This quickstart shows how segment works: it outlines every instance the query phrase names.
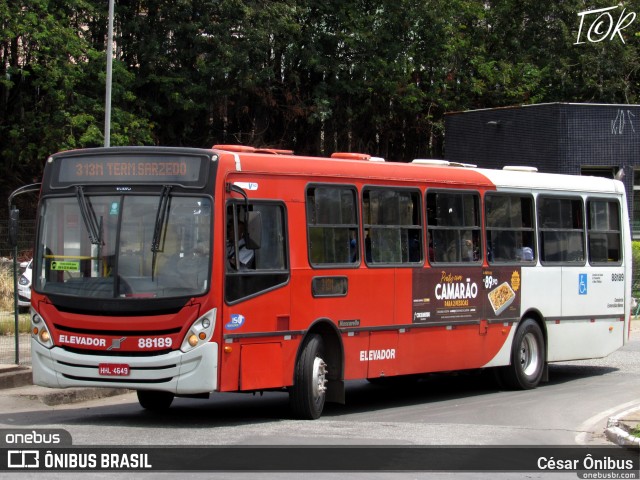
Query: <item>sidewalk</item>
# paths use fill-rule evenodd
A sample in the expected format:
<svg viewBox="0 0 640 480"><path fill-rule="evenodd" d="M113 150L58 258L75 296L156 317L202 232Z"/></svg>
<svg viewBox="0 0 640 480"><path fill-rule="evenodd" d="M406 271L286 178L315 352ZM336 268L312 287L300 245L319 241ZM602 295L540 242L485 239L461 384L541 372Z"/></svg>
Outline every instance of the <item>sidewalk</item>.
<svg viewBox="0 0 640 480"><path fill-rule="evenodd" d="M131 390L116 388L90 387L86 388L78 388L56 389L37 386L32 384L32 372L30 367L12 365L0 364L0 396L6 396L17 397L32 400L37 400L48 406L52 406L68 404L109 397L124 394Z"/></svg>
<svg viewBox="0 0 640 480"><path fill-rule="evenodd" d="M632 435L630 434L640 423L640 405L636 405L630 409L614 417L609 418L605 434L608 440L616 444L623 446L640 446L640 437Z"/></svg>
<svg viewBox="0 0 640 480"><path fill-rule="evenodd" d="M605 434L608 440L616 444L623 446L640 446L640 437L629 434L640 424L640 401L637 405L613 417L609 418ZM631 316L631 332L637 332L640 328L640 316Z"/></svg>

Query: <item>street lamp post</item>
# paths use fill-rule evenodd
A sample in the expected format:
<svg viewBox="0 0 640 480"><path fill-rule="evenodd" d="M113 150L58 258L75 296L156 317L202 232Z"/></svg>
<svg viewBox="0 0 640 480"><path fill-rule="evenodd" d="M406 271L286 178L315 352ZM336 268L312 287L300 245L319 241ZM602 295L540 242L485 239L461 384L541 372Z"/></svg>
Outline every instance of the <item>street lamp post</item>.
<svg viewBox="0 0 640 480"><path fill-rule="evenodd" d="M108 27L107 52L106 79L105 106L104 147L110 147L110 134L111 112L111 97L112 75L113 45L113 28L114 6L114 0L109 0Z"/></svg>

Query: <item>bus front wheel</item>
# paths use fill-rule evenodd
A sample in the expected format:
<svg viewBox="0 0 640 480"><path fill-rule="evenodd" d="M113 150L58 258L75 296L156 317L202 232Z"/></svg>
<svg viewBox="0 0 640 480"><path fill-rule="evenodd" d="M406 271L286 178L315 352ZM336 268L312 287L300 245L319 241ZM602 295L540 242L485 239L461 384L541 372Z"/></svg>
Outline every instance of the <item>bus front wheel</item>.
<svg viewBox="0 0 640 480"><path fill-rule="evenodd" d="M501 379L509 388L518 389L533 389L538 385L542 378L544 372L546 357L546 352L543 334L537 322L530 318L526 318L521 324L516 332L512 346L511 353L511 364L501 369Z"/></svg>
<svg viewBox="0 0 640 480"><path fill-rule="evenodd" d="M327 365L324 359L324 345L320 335L314 334L309 337L305 343L295 368L294 383L290 390L290 403L293 415L301 419L316 419L321 416L325 402L328 377Z"/></svg>
<svg viewBox="0 0 640 480"><path fill-rule="evenodd" d="M165 410L169 408L174 398L174 393L164 391L138 390L137 393L138 400L141 406L145 409L153 411L158 411Z"/></svg>

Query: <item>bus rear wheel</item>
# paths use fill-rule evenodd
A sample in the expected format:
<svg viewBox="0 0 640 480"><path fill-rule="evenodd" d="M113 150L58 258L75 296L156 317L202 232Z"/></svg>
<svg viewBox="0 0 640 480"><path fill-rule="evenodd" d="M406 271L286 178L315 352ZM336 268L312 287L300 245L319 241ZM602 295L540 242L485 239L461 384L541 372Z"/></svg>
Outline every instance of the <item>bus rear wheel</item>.
<svg viewBox="0 0 640 480"><path fill-rule="evenodd" d="M314 334L309 337L305 343L295 368L294 384L290 390L290 403L293 415L297 418L304 419L316 419L321 416L325 402L328 377L327 365L324 359L324 345L320 335Z"/></svg>
<svg viewBox="0 0 640 480"><path fill-rule="evenodd" d="M144 409L152 411L158 411L165 410L169 408L174 398L174 394L170 392L162 391L142 390L138 390L137 393L138 400L140 404Z"/></svg>
<svg viewBox="0 0 640 480"><path fill-rule="evenodd" d="M511 364L501 370L501 379L507 387L514 389L533 389L538 385L542 378L544 371L546 359L544 338L539 324L530 318L526 318L521 324L516 332L512 346L511 357Z"/></svg>

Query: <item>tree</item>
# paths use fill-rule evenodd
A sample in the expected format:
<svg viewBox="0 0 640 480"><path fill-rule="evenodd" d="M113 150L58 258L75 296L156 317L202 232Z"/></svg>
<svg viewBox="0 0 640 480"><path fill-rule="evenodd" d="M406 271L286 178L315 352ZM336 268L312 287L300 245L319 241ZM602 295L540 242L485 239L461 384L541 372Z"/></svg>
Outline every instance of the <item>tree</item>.
<svg viewBox="0 0 640 480"><path fill-rule="evenodd" d="M148 144L208 147L215 143L236 143L293 149L298 153L327 155L335 151L361 151L399 161L444 155L444 117L446 112L545 102L637 103L640 37L634 24L618 36L597 41L576 42L582 11L610 6L613 23L625 12L640 13L640 0L627 1L613 8L606 0L499 0L399 0L395 2L354 0L117 0L115 14L115 46L112 119L112 145ZM102 145L107 9L104 0L0 0L0 153L6 166L17 174L10 181L17 186L39 175L46 155L61 149Z"/></svg>
<svg viewBox="0 0 640 480"><path fill-rule="evenodd" d="M47 156L58 150L101 145L104 117L104 38L100 50L94 49L88 41L92 34L85 27L100 17L92 1L80 0L22 0L16 1L0 0L0 15L2 26L0 33L0 56L2 60L0 75L0 153L7 171L13 172L13 176L0 178L0 189L5 192L40 177L42 167ZM151 125L145 117L128 108L135 100L135 95L127 88L131 81L131 74L116 64L115 82L114 143L147 143L151 141Z"/></svg>

